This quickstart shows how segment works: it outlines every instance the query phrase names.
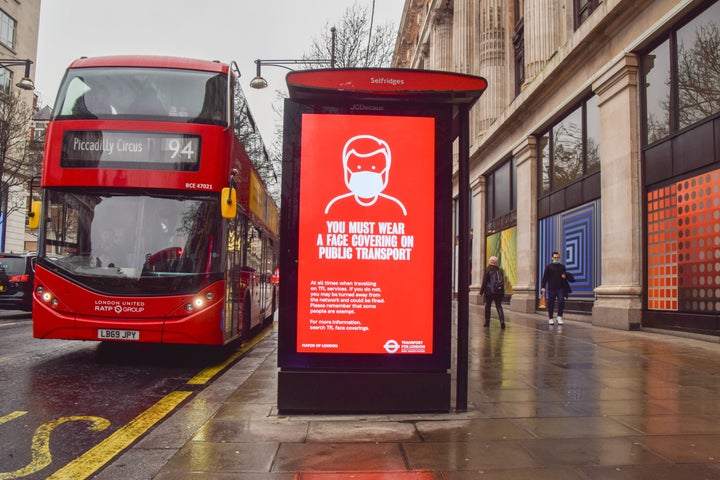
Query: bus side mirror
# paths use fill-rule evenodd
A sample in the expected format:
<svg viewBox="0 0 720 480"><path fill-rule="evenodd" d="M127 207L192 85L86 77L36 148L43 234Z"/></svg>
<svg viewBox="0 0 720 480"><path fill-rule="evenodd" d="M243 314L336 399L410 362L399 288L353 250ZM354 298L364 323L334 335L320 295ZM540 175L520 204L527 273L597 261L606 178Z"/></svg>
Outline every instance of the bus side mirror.
<svg viewBox="0 0 720 480"><path fill-rule="evenodd" d="M31 201L30 211L28 213L28 227L31 229L36 229L39 227L40 217L41 201Z"/></svg>
<svg viewBox="0 0 720 480"><path fill-rule="evenodd" d="M235 188L226 187L222 189L220 203L221 209L221 213L222 217L228 219L235 218L237 209L237 193Z"/></svg>

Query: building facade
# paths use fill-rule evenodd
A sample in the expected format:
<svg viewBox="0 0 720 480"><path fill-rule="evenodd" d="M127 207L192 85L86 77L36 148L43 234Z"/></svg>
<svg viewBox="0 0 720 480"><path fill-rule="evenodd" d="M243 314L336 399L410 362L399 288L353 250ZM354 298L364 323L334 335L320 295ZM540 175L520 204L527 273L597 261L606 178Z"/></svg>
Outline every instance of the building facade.
<svg viewBox="0 0 720 480"><path fill-rule="evenodd" d="M567 308L596 325L623 329L660 328L720 336L720 88L720 1L680 0L406 0L393 62L394 67L445 70L484 76L489 87L471 112L472 267L471 292L477 292L487 257L497 255L512 284L511 309L524 312L536 311L542 272L553 251L558 251L576 279ZM481 303L477 293L470 300Z"/></svg>
<svg viewBox="0 0 720 480"><path fill-rule="evenodd" d="M0 95L20 95L30 112L35 107L36 97L33 91L20 89L16 85L25 77L25 64L8 64L12 60L20 62L27 59L31 60L29 78L34 79L35 66L34 62L37 54L41 0L0 0ZM6 251L21 252L26 249L26 219L29 181L33 173L32 169L16 168L16 162L33 163L33 154L30 144L32 140L30 131L31 125L29 120L24 132L13 137L25 139L21 142L10 141L11 145L4 163L0 203L0 250Z"/></svg>

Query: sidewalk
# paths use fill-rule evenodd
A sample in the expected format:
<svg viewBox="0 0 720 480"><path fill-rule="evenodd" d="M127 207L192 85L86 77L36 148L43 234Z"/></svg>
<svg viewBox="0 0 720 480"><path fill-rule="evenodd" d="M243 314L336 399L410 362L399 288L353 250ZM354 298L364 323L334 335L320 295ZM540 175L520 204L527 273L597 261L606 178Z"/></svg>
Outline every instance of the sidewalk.
<svg viewBox="0 0 720 480"><path fill-rule="evenodd" d="M413 480L528 479L539 480L720 479L720 344L643 332L628 332L600 328L570 319L562 326L548 326L545 316L507 312L507 329L502 331L494 317L490 328L483 328L479 310L471 308L469 404L467 412L421 415L283 416L276 411L276 330L266 337L233 367L94 478L178 480L191 479L298 480Z"/></svg>

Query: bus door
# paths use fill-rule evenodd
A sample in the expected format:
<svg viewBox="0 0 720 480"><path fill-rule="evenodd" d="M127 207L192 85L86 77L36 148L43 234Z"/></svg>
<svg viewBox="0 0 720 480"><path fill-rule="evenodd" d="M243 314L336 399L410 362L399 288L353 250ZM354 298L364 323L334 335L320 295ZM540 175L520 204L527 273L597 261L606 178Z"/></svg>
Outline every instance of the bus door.
<svg viewBox="0 0 720 480"><path fill-rule="evenodd" d="M271 281L275 265L274 256L274 241L267 235L263 235L263 243L262 274L260 279L261 283L260 287L261 291L261 311L263 320L272 314L273 308L273 294L274 286Z"/></svg>
<svg viewBox="0 0 720 480"><path fill-rule="evenodd" d="M245 300L249 304L243 309L243 313L249 317L244 320L250 329L260 323L261 287L260 276L262 272L263 244L262 232L256 226L249 226L246 237L248 244L246 261L244 271L243 278L247 291L244 296Z"/></svg>
<svg viewBox="0 0 720 480"><path fill-rule="evenodd" d="M230 337L234 337L240 333L240 320L241 312L240 308L242 300L241 295L241 269L243 262L244 223L241 216L239 216L227 222L227 263L225 283L225 328L226 336Z"/></svg>

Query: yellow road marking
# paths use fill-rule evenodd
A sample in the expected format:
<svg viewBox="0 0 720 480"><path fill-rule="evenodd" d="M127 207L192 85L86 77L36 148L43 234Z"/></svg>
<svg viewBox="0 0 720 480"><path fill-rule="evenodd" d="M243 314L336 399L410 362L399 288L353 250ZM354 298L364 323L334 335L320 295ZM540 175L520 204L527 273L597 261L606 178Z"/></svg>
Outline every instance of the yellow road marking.
<svg viewBox="0 0 720 480"><path fill-rule="evenodd" d="M79 480L87 478L135 441L151 427L172 411L193 392L186 391L176 391L168 394L151 407L142 413L101 442L50 476L45 480L53 480L66 479Z"/></svg>
<svg viewBox="0 0 720 480"><path fill-rule="evenodd" d="M52 456L50 450L50 435L54 428L65 422L74 421L83 421L92 422L89 428L95 431L101 431L105 429L110 425L109 421L101 417L89 416L70 416L61 418L42 424L36 431L32 440L31 457L31 461L27 466L12 472L4 472L0 473L0 479L4 480L22 477L35 473L43 469L52 463Z"/></svg>
<svg viewBox="0 0 720 480"><path fill-rule="evenodd" d="M104 440L51 475L45 480L82 480L87 478L134 442L151 427L172 411L193 392L177 391L169 394ZM80 416L62 417L62 418L43 424L35 433L32 443L32 460L29 465L14 472L0 473L0 480L11 479L29 475L43 469L53 462L49 447L49 435L56 426L69 421L92 421L91 430L102 431L110 425L109 421L100 417ZM238 351L221 364L205 369L189 380L187 384L204 384L262 340L275 328L270 326L246 344L242 345ZM17 411L0 418L0 424L10 421L28 413L21 411Z"/></svg>
<svg viewBox="0 0 720 480"><path fill-rule="evenodd" d="M266 328L266 329L254 338L250 340L247 344L243 344L239 350L222 363L216 366L206 368L188 381L187 384L192 385L201 385L207 383L216 375L255 345L265 338L272 331L274 327Z"/></svg>
<svg viewBox="0 0 720 480"><path fill-rule="evenodd" d="M0 417L0 424L2 424L24 415L28 413L27 411L16 411L2 417Z"/></svg>

